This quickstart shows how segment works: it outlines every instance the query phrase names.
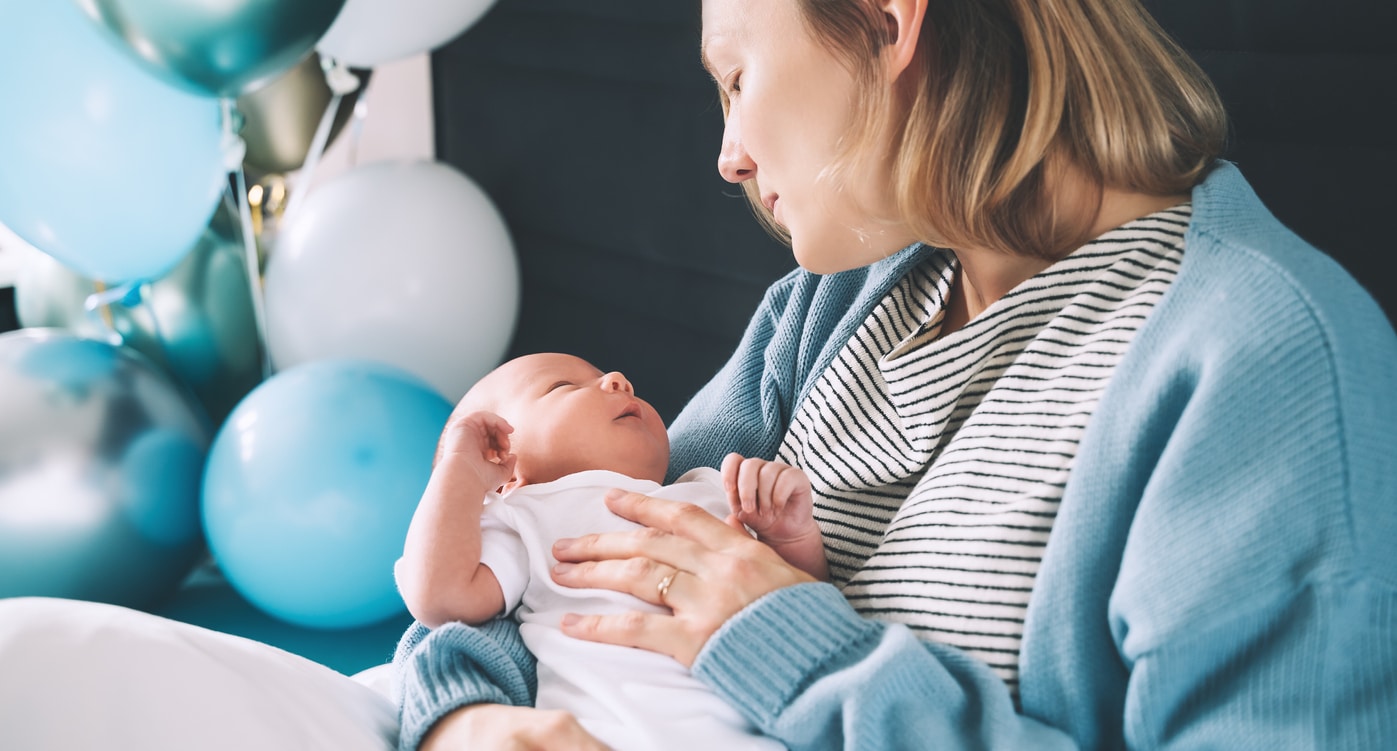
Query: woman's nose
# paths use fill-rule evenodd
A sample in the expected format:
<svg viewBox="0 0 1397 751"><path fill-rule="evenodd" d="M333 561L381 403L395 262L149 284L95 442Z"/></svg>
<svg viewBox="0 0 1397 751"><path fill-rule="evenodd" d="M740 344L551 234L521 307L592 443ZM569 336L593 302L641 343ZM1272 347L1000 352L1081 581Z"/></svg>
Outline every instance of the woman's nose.
<svg viewBox="0 0 1397 751"><path fill-rule="evenodd" d="M601 386L604 391L619 391L633 395L633 387L625 377L619 372L612 371L603 375L601 381Z"/></svg>
<svg viewBox="0 0 1397 751"><path fill-rule="evenodd" d="M731 114L725 126L723 139L718 159L718 170L724 179L732 183L740 183L756 176L756 165L745 149L735 118Z"/></svg>

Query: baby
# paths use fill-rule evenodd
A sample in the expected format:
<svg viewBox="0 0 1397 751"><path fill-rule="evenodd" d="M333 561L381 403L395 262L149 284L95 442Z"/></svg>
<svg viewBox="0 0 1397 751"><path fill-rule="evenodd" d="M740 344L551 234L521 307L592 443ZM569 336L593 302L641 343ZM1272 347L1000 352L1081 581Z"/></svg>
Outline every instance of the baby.
<svg viewBox="0 0 1397 751"><path fill-rule="evenodd" d="M557 626L566 613L666 612L663 608L614 591L566 588L551 581L551 545L557 538L639 528L607 510L603 498L612 487L692 503L751 531L793 565L822 580L829 579L821 534L812 516L810 483L800 469L730 453L720 470L697 468L662 488L669 461L668 434L661 418L620 373L603 373L580 357L544 352L510 360L481 379L461 400L443 432L431 478L412 520L403 555L395 569L399 588L413 616L431 628L452 620L478 624L511 611L520 623L521 636L538 661L538 707L571 711L588 731L615 749L779 748L672 659L652 652L578 640L563 635Z"/></svg>

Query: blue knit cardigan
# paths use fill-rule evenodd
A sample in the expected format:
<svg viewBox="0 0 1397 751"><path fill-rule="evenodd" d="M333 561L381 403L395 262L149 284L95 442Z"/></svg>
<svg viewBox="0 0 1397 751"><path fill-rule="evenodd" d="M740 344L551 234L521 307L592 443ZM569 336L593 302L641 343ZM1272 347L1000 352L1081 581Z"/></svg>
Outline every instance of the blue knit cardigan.
<svg viewBox="0 0 1397 751"><path fill-rule="evenodd" d="M1233 166L1222 162L1193 194L1193 214L1179 276L1140 331L1107 388L1083 438L1028 606L1020 657L1019 702L988 668L953 648L918 641L906 628L862 619L829 584L806 584L773 592L737 614L709 640L693 671L765 731L796 749L1379 749L1397 745L1397 337L1373 300L1342 269L1276 222ZM797 270L771 287L733 357L671 426L674 471L717 463L727 451L772 457L800 400L873 306L926 251L916 246L867 268L822 277ZM434 721L456 707L475 702L531 703L534 665L510 621L480 627L411 628L398 647L403 749L414 749Z"/></svg>

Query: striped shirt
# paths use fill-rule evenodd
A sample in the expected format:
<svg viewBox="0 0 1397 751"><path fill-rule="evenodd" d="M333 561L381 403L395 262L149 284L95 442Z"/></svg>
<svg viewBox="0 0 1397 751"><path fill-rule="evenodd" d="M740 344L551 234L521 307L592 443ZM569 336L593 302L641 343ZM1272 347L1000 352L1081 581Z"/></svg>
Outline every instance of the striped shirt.
<svg viewBox="0 0 1397 751"><path fill-rule="evenodd" d="M798 407L777 458L807 471L815 491L815 516L823 532L832 578L855 608L868 617L907 625L922 639L956 646L985 662L1017 693L1019 647L1030 593L1079 442L1100 395L1135 334L1177 274L1192 206L1186 202L1111 230L1015 288L960 329L940 338L942 312L958 266L949 250L933 254L904 277L872 312Z"/></svg>

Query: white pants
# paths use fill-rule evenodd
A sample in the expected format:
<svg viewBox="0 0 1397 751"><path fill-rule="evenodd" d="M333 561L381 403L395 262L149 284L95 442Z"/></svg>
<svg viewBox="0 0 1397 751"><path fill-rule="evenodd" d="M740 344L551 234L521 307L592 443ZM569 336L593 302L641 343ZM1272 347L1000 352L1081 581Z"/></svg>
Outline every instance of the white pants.
<svg viewBox="0 0 1397 751"><path fill-rule="evenodd" d="M0 599L0 749L14 751L107 748L150 751L323 749L338 751L392 751L397 741L397 708L382 691L382 674L351 678L312 661L265 644L125 608L88 602L42 598ZM368 687L376 678L379 690Z"/></svg>

